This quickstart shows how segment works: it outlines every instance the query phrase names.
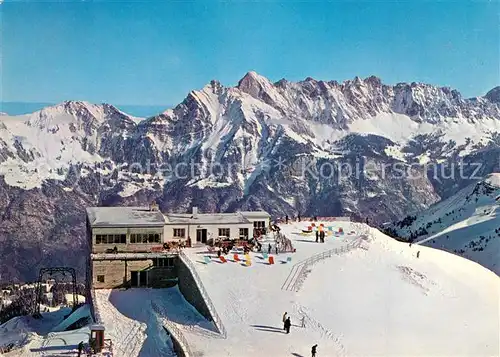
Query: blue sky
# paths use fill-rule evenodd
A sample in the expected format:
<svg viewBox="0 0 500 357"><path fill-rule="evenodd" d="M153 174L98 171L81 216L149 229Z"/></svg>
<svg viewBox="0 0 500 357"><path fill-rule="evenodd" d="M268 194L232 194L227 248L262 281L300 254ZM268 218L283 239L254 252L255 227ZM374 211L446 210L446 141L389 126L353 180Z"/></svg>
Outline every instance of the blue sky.
<svg viewBox="0 0 500 357"><path fill-rule="evenodd" d="M18 2L6 0L0 7L2 18L2 71L1 100L6 101L43 102L55 103L68 99L140 105L167 105L179 103L190 90L201 88L212 79L218 79L225 85L234 85L247 71L254 70L272 80L300 80L309 76L318 79L343 81L357 76L377 75L386 83L418 81L457 88L466 96L481 95L500 83L499 2L364 1L312 2L152 2L98 1L62 2Z"/></svg>

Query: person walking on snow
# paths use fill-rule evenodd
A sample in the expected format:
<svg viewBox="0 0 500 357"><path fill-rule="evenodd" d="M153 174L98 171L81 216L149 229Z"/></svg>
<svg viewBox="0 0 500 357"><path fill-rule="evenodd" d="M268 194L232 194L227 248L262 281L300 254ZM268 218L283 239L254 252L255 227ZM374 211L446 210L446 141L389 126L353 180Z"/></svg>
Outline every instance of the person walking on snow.
<svg viewBox="0 0 500 357"><path fill-rule="evenodd" d="M319 237L319 233L316 229L316 242L318 242Z"/></svg>
<svg viewBox="0 0 500 357"><path fill-rule="evenodd" d="M268 254L272 253L271 252L271 248L272 250L271 244L268 244Z"/></svg>
<svg viewBox="0 0 500 357"><path fill-rule="evenodd" d="M314 357L316 357L317 348L317 344L314 344L316 345L312 346L311 352L311 356Z"/></svg>
<svg viewBox="0 0 500 357"><path fill-rule="evenodd" d="M290 317L287 317L287 318L284 324L285 329L287 334L289 334L291 325Z"/></svg>
<svg viewBox="0 0 500 357"><path fill-rule="evenodd" d="M286 220L286 224L288 224L289 219L288 215L286 215L285 220Z"/></svg>
<svg viewBox="0 0 500 357"><path fill-rule="evenodd" d="M282 321L284 325L284 331L285 329L285 324L287 317L287 312L286 312L283 314Z"/></svg>

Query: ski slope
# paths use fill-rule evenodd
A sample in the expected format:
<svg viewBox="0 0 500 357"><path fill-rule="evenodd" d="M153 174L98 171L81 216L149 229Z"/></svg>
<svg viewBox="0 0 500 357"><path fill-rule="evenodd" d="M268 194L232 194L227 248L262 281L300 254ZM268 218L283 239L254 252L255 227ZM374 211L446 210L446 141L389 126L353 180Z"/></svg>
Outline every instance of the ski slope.
<svg viewBox="0 0 500 357"><path fill-rule="evenodd" d="M51 330L54 332L60 332L64 331L73 324L78 321L82 319L86 318L91 322L92 320L90 308L90 305L86 304L84 304L77 309L69 316L65 319L58 325L54 328Z"/></svg>
<svg viewBox="0 0 500 357"><path fill-rule="evenodd" d="M195 250L187 250L227 330L227 338L199 337L186 336L193 349L203 351L203 356L255 357L264 355L275 356L309 356L311 346L318 343L318 356L475 356L498 356L499 346L499 281L496 275L475 263L442 251L400 243L365 225L345 222L341 224L346 232L354 230L357 234L327 239L324 244L314 242L313 237L305 237L298 233L308 224L296 223L282 226L282 231L293 240L297 250L296 254L279 254L275 265L266 265L259 254L251 254L252 266L230 261L224 264L214 261L203 265L203 254ZM338 253L315 262L293 279L302 281L297 290L283 288L295 263L331 249L337 249ZM290 336L283 332L282 315L286 310L291 317L292 325ZM292 256L292 263L282 263L288 256ZM303 317L306 328L299 327ZM416 257L417 248L421 257Z"/></svg>
<svg viewBox="0 0 500 357"><path fill-rule="evenodd" d="M116 289L96 290L96 298L101 317L107 330L107 335L113 340L114 350L114 357L131 357L140 356L147 357L162 356L166 357L175 356L170 339L163 328L163 318L167 318L171 322L181 326L193 336L201 335L216 336L214 325L200 315L184 298L177 287L166 289L136 289L120 290ZM151 308L153 304L157 306L161 313L159 314Z"/></svg>
<svg viewBox="0 0 500 357"><path fill-rule="evenodd" d="M416 244L428 246L452 252L479 263L489 269L500 275L500 204L496 201L500 194L500 173L495 173L478 182L470 185L448 199L434 205L427 210L417 215L411 225L402 227L396 224L394 228L399 236L409 238L411 234L425 228L427 234L420 235L415 239Z"/></svg>
<svg viewBox="0 0 500 357"><path fill-rule="evenodd" d="M65 308L54 312L42 313L43 319L35 319L30 316L22 316L13 318L0 326L0 346L4 346L13 342L17 348L8 353L4 354L5 357L30 357L53 356L77 356L77 346L82 341L88 341L90 336L90 331L88 327L84 327L76 330L57 332L50 332L64 324L64 316L71 312L71 309ZM83 307L74 312L76 317L81 315L85 310Z"/></svg>

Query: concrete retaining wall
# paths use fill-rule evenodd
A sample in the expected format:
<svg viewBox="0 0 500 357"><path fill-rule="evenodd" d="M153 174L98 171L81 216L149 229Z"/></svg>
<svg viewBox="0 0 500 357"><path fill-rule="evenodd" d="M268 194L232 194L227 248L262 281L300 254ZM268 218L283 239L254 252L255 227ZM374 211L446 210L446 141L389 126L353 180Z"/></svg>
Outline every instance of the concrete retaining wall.
<svg viewBox="0 0 500 357"><path fill-rule="evenodd" d="M199 313L205 317L208 321L213 321L213 318L209 309L201 293L191 272L181 259L177 259L176 262L177 266L178 284L180 290L186 300L197 309Z"/></svg>

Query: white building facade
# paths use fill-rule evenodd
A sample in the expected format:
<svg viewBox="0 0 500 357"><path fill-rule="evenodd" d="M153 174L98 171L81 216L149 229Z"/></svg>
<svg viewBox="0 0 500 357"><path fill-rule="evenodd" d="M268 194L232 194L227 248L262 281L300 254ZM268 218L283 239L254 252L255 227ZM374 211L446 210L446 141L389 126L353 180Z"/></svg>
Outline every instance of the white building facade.
<svg viewBox="0 0 500 357"><path fill-rule="evenodd" d="M191 239L191 244L206 244L208 240L228 238L233 239L245 239L252 238L257 232L257 230L269 227L270 223L270 215L264 211L247 211L231 213L209 213L207 214L199 213L195 206L192 213L188 214L165 214L165 223L163 236L165 237L165 241L174 241Z"/></svg>

